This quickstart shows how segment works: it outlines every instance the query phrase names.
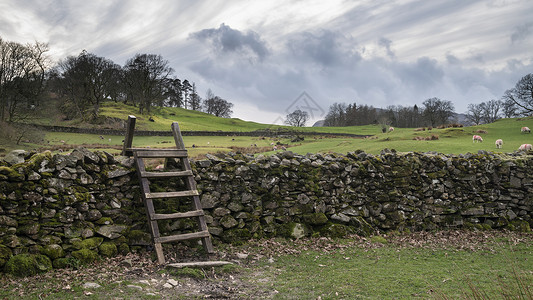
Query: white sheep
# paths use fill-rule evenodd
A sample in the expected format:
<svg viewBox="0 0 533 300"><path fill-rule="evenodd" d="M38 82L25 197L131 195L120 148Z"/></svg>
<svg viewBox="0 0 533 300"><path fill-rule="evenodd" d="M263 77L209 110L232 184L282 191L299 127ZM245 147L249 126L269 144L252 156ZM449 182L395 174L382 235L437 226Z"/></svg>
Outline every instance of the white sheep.
<svg viewBox="0 0 533 300"><path fill-rule="evenodd" d="M389 127L389 132L393 132L394 131L394 127Z"/></svg>
<svg viewBox="0 0 533 300"><path fill-rule="evenodd" d="M497 139L499 140L496 140L495 144L498 149L502 148L503 142L503 140L501 139Z"/></svg>
<svg viewBox="0 0 533 300"><path fill-rule="evenodd" d="M519 148L518 150L521 151L527 151L532 150L533 146L530 144L522 144Z"/></svg>
<svg viewBox="0 0 533 300"><path fill-rule="evenodd" d="M522 133L530 133L531 131L529 127L522 127L521 130Z"/></svg>
<svg viewBox="0 0 533 300"><path fill-rule="evenodd" d="M477 135L473 135L473 142L483 142L483 140L481 136Z"/></svg>

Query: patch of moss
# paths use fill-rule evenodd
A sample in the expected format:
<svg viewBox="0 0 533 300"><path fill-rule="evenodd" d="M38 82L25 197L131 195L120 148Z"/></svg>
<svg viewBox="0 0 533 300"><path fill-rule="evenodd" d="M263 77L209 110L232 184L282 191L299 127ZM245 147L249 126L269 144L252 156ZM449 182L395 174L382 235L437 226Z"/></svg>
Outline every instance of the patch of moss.
<svg viewBox="0 0 533 300"><path fill-rule="evenodd" d="M69 257L67 258L59 258L54 260L53 263L53 267L57 269L70 268L74 269L78 269L81 265L81 263L79 259L73 257Z"/></svg>
<svg viewBox="0 0 533 300"><path fill-rule="evenodd" d="M0 166L0 175L3 175L4 179L8 179L14 181L23 181L25 178L24 174L21 174L19 173L15 170L9 167L5 166Z"/></svg>
<svg viewBox="0 0 533 300"><path fill-rule="evenodd" d="M244 244L244 242L251 238L251 234L248 229L244 228L240 229L236 228L228 230L227 230L223 232L221 238L224 242L229 243L236 245L240 245Z"/></svg>
<svg viewBox="0 0 533 300"><path fill-rule="evenodd" d="M51 259L52 260L54 260L58 258L66 256L65 255L65 253L63 249L60 245L56 244L49 244L51 245L46 245L41 251L41 253L45 255Z"/></svg>
<svg viewBox="0 0 533 300"><path fill-rule="evenodd" d="M103 217L94 222L99 225L111 225L113 224L113 220L109 217Z"/></svg>
<svg viewBox="0 0 533 300"><path fill-rule="evenodd" d="M0 243L0 267L4 266L4 265L12 256L12 252L10 248L4 245L1 245Z"/></svg>
<svg viewBox="0 0 533 300"><path fill-rule="evenodd" d="M74 239L72 242L74 248L79 249L96 249L103 242L103 238L101 237L93 237L84 240Z"/></svg>
<svg viewBox="0 0 533 300"><path fill-rule="evenodd" d="M118 252L123 255L128 254L130 252L130 248L128 244L124 243L123 243L118 246Z"/></svg>
<svg viewBox="0 0 533 300"><path fill-rule="evenodd" d="M109 242L104 242L106 243L102 243L98 248L101 255L107 257L111 257L115 256L118 252L117 246L113 243Z"/></svg>
<svg viewBox="0 0 533 300"><path fill-rule="evenodd" d="M370 239L371 242L374 243L387 244L388 242L383 236L375 235L374 237L373 235Z"/></svg>
<svg viewBox="0 0 533 300"><path fill-rule="evenodd" d="M93 262L97 259L98 255L96 252L88 249L83 249L75 251L71 253L73 257L79 260L81 264L88 264Z"/></svg>
<svg viewBox="0 0 533 300"><path fill-rule="evenodd" d="M144 231L140 230L131 230L125 234L128 240L128 244L131 245L151 245L152 241L152 238L150 234Z"/></svg>
<svg viewBox="0 0 533 300"><path fill-rule="evenodd" d="M205 277L205 273L198 269L188 268L183 268L181 269L174 269L170 271L170 274L176 277L185 277L197 279L204 279Z"/></svg>
<svg viewBox="0 0 533 300"><path fill-rule="evenodd" d="M376 231L372 225L367 222L362 216L358 216L350 219L350 225L352 225L354 229L355 227L355 232L359 235L367 237L371 235Z"/></svg>
<svg viewBox="0 0 533 300"><path fill-rule="evenodd" d="M88 192L80 193L78 192L74 194L74 195L77 201L84 202L89 202L90 200L90 194Z"/></svg>
<svg viewBox="0 0 533 300"><path fill-rule="evenodd" d="M506 227L508 229L512 231L527 232L531 232L531 230L530 226L528 222L523 220L517 220L509 223Z"/></svg>
<svg viewBox="0 0 533 300"><path fill-rule="evenodd" d="M310 214L304 214L302 217L304 223L312 225L323 225L327 223L329 221L328 220L327 216L323 213L312 213Z"/></svg>
<svg viewBox="0 0 533 300"><path fill-rule="evenodd" d="M305 226L306 225L299 223L292 222L284 224L278 226L277 234L284 237L289 238L297 238L295 239L301 238L310 234L311 230Z"/></svg>
<svg viewBox="0 0 533 300"><path fill-rule="evenodd" d="M216 267L215 270L220 272L221 273L227 273L225 274L231 273L235 273L239 272L241 268L238 265L234 264L228 264L218 267Z"/></svg>
<svg viewBox="0 0 533 300"><path fill-rule="evenodd" d="M354 230L350 227L342 224L330 223L326 225L320 230L320 232L322 236L326 236L334 238L339 238L347 236L349 234L354 233Z"/></svg>
<svg viewBox="0 0 533 300"><path fill-rule="evenodd" d="M28 254L26 253L13 256L9 259L5 265L5 272L19 277L31 276L40 273L44 273L52 269L52 263L50 259L46 256L41 254Z"/></svg>

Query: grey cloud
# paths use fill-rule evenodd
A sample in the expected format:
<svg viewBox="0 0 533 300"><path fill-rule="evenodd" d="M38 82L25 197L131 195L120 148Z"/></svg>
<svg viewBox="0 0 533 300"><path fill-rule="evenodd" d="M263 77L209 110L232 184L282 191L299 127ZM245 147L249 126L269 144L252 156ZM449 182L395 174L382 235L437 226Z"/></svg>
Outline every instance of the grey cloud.
<svg viewBox="0 0 533 300"><path fill-rule="evenodd" d="M403 82L414 89L422 90L427 90L436 85L440 84L444 75L442 68L435 59L431 59L427 57L418 58L415 63L411 63L400 64L396 71Z"/></svg>
<svg viewBox="0 0 533 300"><path fill-rule="evenodd" d="M512 43L519 42L525 40L531 35L533 34L533 22L528 22L528 23L518 26L515 29L511 36L511 41Z"/></svg>
<svg viewBox="0 0 533 300"><path fill-rule="evenodd" d="M265 58L269 53L268 49L264 41L262 41L259 35L253 31L249 31L246 33L242 33L241 31L233 29L223 23L216 29L204 29L200 31L192 33L190 36L201 41L209 41L216 51L226 52L251 51L261 60Z"/></svg>
<svg viewBox="0 0 533 300"><path fill-rule="evenodd" d="M325 67L330 67L342 65L352 65L361 59L361 55L354 49L356 42L350 37L345 36L338 32L334 32L329 30L321 30L316 33L310 32L302 32L295 35L288 41L287 45L295 59L313 62Z"/></svg>
<svg viewBox="0 0 533 300"><path fill-rule="evenodd" d="M395 57L395 53L391 50L392 41L386 38L383 37L379 39L378 44L379 46L384 47L387 53L387 54L390 58L394 58Z"/></svg>
<svg viewBox="0 0 533 300"><path fill-rule="evenodd" d="M461 60L455 56L449 53L446 56L446 60L448 64L456 65L461 63Z"/></svg>

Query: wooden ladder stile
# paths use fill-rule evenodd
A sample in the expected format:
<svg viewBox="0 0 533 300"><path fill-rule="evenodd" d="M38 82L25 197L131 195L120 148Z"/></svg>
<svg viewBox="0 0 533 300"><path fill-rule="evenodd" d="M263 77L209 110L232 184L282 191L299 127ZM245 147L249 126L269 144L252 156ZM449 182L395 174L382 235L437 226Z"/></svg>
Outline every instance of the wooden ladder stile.
<svg viewBox="0 0 533 300"><path fill-rule="evenodd" d="M205 251L210 254L214 253L211 239L206 222L205 214L202 208L194 177L178 124L176 121L171 126L171 128L176 145L176 149L132 148L133 133L135 125L135 116L129 116L122 154L128 156L133 155L136 166L141 189L141 196L145 205L148 222L159 264L165 264L165 259L163 251L162 243L166 243L194 239L201 239ZM161 237L157 220L179 219L181 218L196 218L199 231L194 232ZM178 198L180 197L190 197L192 200L192 207L190 211L164 214L155 212L153 199ZM174 178L176 177L183 177L185 185L185 190L168 192L151 192L149 178ZM147 171L144 158L154 158L179 159L179 164L183 170L163 172L155 172ZM202 262L202 265L207 265L211 262Z"/></svg>

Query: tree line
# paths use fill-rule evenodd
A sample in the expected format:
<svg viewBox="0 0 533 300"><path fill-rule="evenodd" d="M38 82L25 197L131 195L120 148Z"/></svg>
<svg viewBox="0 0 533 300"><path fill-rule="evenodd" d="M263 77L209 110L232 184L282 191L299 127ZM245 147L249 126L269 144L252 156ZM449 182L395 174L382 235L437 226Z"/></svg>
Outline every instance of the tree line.
<svg viewBox="0 0 533 300"><path fill-rule="evenodd" d="M104 101L122 102L138 107L140 114L150 114L153 107L176 107L207 112L216 116L228 118L232 115L232 103L216 95L209 89L204 100L198 93L194 82L174 76L174 70L160 54L136 54L121 66L106 58L84 51L77 56L69 56L54 65L46 53L50 50L47 44L38 42L25 44L15 42L5 41L0 36L0 122L11 122L22 121L30 116L53 95L59 100L59 108L67 119L80 118L86 120L98 118L101 105Z"/></svg>
<svg viewBox="0 0 533 300"><path fill-rule="evenodd" d="M374 124L380 124L384 127L391 126L409 128L414 128L422 126L436 126L448 124L454 122L455 109L452 102L434 97L423 101L421 108L416 105L405 107L400 105L396 106L389 106L384 109L367 105L349 104L338 102L331 105L324 121L324 126L352 126ZM469 104L466 113L467 120L476 125L484 123L491 123L501 118L508 118L532 115L533 111L533 74L528 74L520 79L513 88L507 90L499 100L491 100L477 104Z"/></svg>

